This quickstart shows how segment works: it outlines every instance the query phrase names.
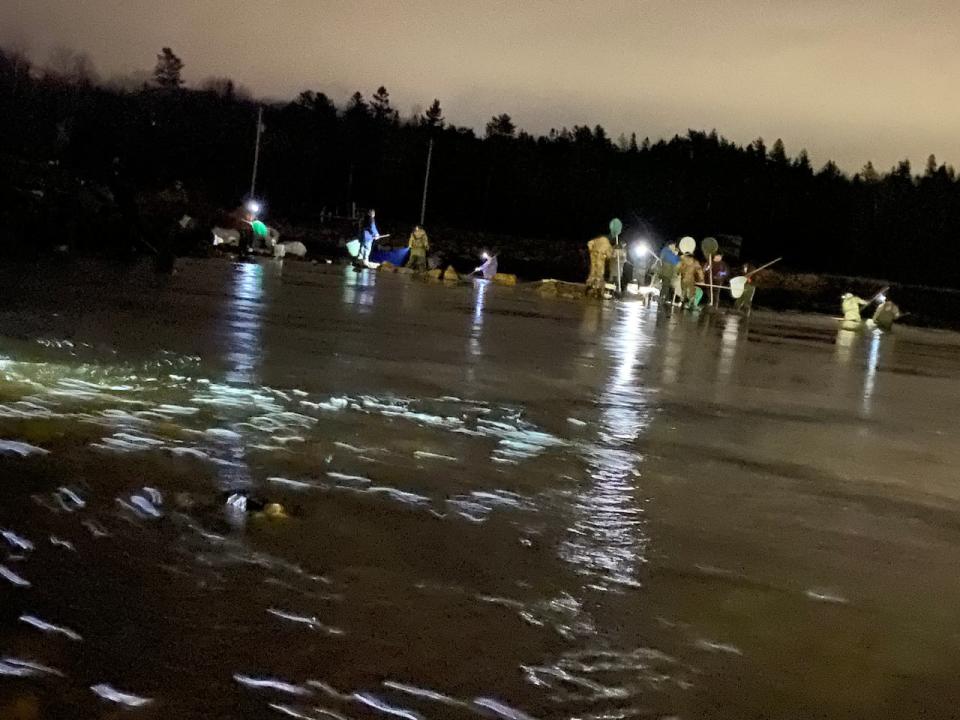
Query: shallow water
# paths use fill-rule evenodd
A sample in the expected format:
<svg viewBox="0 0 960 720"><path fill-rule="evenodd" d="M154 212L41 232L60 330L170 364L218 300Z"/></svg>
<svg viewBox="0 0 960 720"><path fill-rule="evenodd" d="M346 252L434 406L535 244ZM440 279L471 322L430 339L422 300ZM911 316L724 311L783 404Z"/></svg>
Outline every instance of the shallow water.
<svg viewBox="0 0 960 720"><path fill-rule="evenodd" d="M452 288L299 263L242 265L213 261L185 263L173 279L103 266L4 270L0 304L0 717L313 718L640 718L955 717L960 703L960 527L956 412L960 375L957 335L904 328L890 336L839 333L828 319L799 316L665 316L634 303L600 305L541 299L520 289L478 285ZM239 490L285 505L288 519L228 512L223 498Z"/></svg>

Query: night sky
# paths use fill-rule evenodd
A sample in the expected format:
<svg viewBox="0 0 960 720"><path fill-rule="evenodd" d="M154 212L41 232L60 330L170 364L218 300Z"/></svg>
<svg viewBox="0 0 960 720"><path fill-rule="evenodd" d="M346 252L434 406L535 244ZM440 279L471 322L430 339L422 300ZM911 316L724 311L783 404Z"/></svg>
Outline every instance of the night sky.
<svg viewBox="0 0 960 720"><path fill-rule="evenodd" d="M476 0L400 1L240 0L3 0L0 4L0 43L24 49L41 65L56 46L87 50L103 78L151 69L160 46L170 45L184 61L187 83L228 75L260 96L286 100L306 88L325 91L341 104L357 88L369 97L380 84L385 85L403 116L439 97L448 121L480 129L492 114L510 113L519 126L536 133L576 124L602 124L614 139L622 132L657 138L696 129L713 129L738 142L782 137L791 156L806 146L816 166L833 157L846 170L857 171L869 158L882 171L907 156L919 172L931 151L941 160L960 165L960 96L956 91L960 70L960 2L913 0L632 1L591 2L523 0L500 2Z"/></svg>

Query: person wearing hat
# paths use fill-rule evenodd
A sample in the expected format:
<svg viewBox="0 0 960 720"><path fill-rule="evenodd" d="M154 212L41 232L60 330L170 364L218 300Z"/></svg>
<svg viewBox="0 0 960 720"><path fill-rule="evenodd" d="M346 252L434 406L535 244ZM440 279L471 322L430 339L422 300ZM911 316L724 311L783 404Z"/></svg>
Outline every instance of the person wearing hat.
<svg viewBox="0 0 960 720"><path fill-rule="evenodd" d="M416 225L408 240L408 246L410 250L410 254L408 265L411 269L419 271L427 269L427 253L429 249L429 239L423 227Z"/></svg>
<svg viewBox="0 0 960 720"><path fill-rule="evenodd" d="M656 275L659 280L660 288L660 308L664 308L677 293L674 287L674 283L677 278L677 271L680 261L680 251L677 242L670 242L662 248L659 254L659 262Z"/></svg>
<svg viewBox="0 0 960 720"><path fill-rule="evenodd" d="M845 325L859 325L862 321L861 312L863 307L869 304L867 301L851 293L848 292L841 295L843 316L843 321Z"/></svg>

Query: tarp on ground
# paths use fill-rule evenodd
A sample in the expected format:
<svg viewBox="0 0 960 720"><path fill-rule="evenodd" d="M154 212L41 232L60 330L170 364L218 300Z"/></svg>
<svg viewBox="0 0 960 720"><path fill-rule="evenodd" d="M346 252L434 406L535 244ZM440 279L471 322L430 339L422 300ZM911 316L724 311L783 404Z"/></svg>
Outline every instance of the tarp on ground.
<svg viewBox="0 0 960 720"><path fill-rule="evenodd" d="M409 248L400 248L398 249L376 249L371 252L370 257L370 261L376 263L388 262L398 267L405 265L409 252Z"/></svg>

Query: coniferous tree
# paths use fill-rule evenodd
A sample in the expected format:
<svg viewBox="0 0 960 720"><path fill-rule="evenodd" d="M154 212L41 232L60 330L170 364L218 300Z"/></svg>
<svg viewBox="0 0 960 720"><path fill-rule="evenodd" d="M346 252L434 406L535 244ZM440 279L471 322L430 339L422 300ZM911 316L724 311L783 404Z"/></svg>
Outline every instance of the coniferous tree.
<svg viewBox="0 0 960 720"><path fill-rule="evenodd" d="M160 88L175 89L181 87L184 82L181 75L184 64L180 58L168 47L164 47L158 56L154 72L154 81Z"/></svg>

